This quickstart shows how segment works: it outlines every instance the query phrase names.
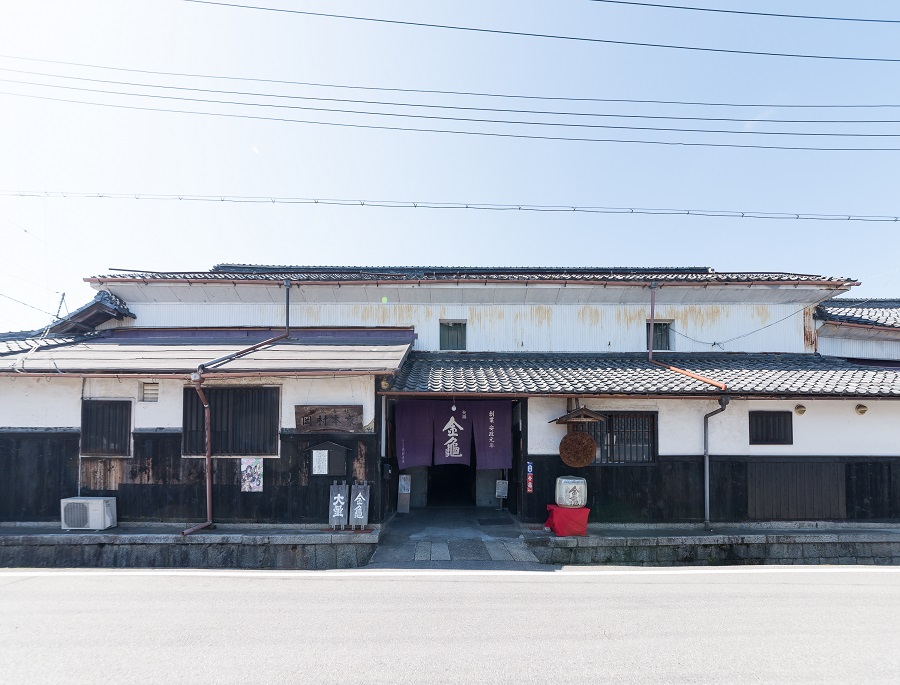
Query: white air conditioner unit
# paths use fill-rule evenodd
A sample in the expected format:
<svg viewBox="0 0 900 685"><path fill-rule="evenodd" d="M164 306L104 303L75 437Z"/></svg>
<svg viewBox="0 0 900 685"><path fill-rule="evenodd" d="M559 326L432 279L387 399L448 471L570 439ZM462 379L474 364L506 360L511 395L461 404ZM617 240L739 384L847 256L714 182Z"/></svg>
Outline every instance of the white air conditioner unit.
<svg viewBox="0 0 900 685"><path fill-rule="evenodd" d="M116 501L115 497L74 497L61 500L61 516L62 530L100 530L117 526Z"/></svg>

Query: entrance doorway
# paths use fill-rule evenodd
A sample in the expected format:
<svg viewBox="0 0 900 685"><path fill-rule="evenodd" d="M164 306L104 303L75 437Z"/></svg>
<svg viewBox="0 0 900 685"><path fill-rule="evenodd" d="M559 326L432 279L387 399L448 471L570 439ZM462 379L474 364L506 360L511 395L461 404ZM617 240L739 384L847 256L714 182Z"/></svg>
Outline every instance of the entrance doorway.
<svg viewBox="0 0 900 685"><path fill-rule="evenodd" d="M476 469L469 465L450 464L428 467L428 484L427 497L429 506L446 507L475 506Z"/></svg>

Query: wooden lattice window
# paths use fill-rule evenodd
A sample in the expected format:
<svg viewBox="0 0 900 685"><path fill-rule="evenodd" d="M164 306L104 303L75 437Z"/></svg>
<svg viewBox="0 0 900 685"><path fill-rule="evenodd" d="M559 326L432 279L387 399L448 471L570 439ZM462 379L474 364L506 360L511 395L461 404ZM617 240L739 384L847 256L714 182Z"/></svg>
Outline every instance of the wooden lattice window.
<svg viewBox="0 0 900 685"><path fill-rule="evenodd" d="M90 400L84 399L82 403L81 430L81 454L89 456L129 456L131 452L131 408L132 404L130 400Z"/></svg>
<svg viewBox="0 0 900 685"><path fill-rule="evenodd" d="M209 402L211 417L212 454L220 456L273 456L278 454L279 424L279 389L272 387L242 387L238 388L204 387L204 392ZM197 393L193 388L185 388L183 407L183 455L204 455L206 450L204 409Z"/></svg>

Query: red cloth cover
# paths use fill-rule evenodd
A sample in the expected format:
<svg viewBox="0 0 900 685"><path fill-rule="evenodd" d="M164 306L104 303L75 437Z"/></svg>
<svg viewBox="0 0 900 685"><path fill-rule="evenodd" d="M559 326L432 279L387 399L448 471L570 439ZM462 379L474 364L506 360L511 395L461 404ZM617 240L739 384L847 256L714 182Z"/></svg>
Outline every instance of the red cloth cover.
<svg viewBox="0 0 900 685"><path fill-rule="evenodd" d="M587 521L590 509L586 507L576 508L570 508L560 507L554 504L548 504L547 509L549 513L549 517L545 523L545 527L549 528L558 536L583 536L587 535Z"/></svg>

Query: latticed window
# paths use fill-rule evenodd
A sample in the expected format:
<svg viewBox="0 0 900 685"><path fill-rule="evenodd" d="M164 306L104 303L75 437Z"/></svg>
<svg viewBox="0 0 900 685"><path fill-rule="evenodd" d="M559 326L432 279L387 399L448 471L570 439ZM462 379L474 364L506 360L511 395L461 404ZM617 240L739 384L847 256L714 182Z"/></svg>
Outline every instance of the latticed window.
<svg viewBox="0 0 900 685"><path fill-rule="evenodd" d="M82 400L81 435L81 454L89 456L129 456L131 439L131 400Z"/></svg>
<svg viewBox="0 0 900 685"><path fill-rule="evenodd" d="M657 412L634 412L632 413L604 413L605 421L576 424L575 430L587 432L592 435L598 445L596 463L603 464L641 464L655 462L657 455Z"/></svg>
<svg viewBox="0 0 900 685"><path fill-rule="evenodd" d="M271 387L244 387L238 388L204 387L204 392L209 402L211 417L212 454L238 456L271 456L278 454L279 420L279 389ZM204 408L194 388L185 388L183 408L183 454L188 455L205 455L205 425Z"/></svg>
<svg viewBox="0 0 900 685"><path fill-rule="evenodd" d="M463 321L442 321L440 324L440 332L439 349L443 351L466 350L466 323Z"/></svg>
<svg viewBox="0 0 900 685"><path fill-rule="evenodd" d="M792 425L792 413L788 411L749 411L749 441L751 445L788 445L793 444Z"/></svg>
<svg viewBox="0 0 900 685"><path fill-rule="evenodd" d="M653 334L653 350L664 351L672 349L670 335L670 322L654 322L652 336ZM651 325L647 321L646 330L647 349L650 349Z"/></svg>

